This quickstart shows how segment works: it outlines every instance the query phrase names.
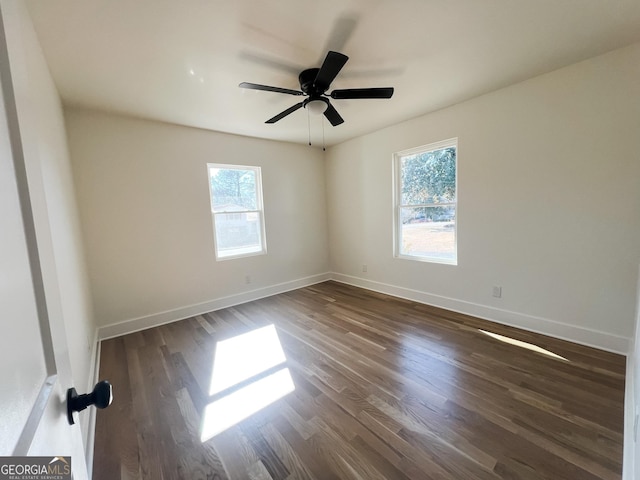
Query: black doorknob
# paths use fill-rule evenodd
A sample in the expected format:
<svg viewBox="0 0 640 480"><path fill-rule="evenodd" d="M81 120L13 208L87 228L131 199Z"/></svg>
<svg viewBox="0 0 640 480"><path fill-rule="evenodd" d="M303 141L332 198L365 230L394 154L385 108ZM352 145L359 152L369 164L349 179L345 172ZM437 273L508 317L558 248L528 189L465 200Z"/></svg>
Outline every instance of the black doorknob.
<svg viewBox="0 0 640 480"><path fill-rule="evenodd" d="M88 406L93 405L97 408L103 409L107 407L111 404L113 398L112 391L112 386L108 381L104 380L96 384L93 391L88 394L78 395L74 387L67 390L67 413L68 421L70 425L74 424L73 412L77 411L81 411L87 408Z"/></svg>

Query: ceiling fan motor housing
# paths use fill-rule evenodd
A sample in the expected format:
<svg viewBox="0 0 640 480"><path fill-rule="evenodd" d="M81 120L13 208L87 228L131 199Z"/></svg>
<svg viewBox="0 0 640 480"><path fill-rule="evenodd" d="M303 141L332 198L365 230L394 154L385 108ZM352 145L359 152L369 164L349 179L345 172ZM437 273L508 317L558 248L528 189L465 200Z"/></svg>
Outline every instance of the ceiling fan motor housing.
<svg viewBox="0 0 640 480"><path fill-rule="evenodd" d="M321 85L317 85L314 83L320 69L318 68L310 68L312 69L307 69L301 72L298 77L301 89L304 93L310 96L315 95L320 96L328 89L329 85L325 86Z"/></svg>

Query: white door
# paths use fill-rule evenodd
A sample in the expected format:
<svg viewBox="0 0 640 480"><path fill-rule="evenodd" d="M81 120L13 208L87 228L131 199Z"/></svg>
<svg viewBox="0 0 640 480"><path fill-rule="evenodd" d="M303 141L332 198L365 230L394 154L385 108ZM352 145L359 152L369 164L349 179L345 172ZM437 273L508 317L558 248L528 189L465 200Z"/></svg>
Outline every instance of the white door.
<svg viewBox="0 0 640 480"><path fill-rule="evenodd" d="M81 435L78 425L70 426L66 419L66 389L71 386L71 379L64 327L61 321L56 324L47 312L58 293L56 286L44 281L41 264L51 261L38 245L30 196L42 185L28 185L23 156L7 51L4 27L11 17L11 6L3 1L0 22L0 84L2 92L0 99L0 456L28 455L33 456L71 456L74 478L80 480L88 478ZM47 230L40 225L39 236Z"/></svg>

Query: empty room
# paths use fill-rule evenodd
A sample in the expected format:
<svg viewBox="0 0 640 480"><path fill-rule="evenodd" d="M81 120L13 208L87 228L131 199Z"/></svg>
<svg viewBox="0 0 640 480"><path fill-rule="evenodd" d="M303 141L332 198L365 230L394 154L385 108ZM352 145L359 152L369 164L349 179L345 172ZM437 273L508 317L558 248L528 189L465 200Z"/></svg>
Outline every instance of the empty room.
<svg viewBox="0 0 640 480"><path fill-rule="evenodd" d="M159 0L0 0L1 164L2 297L0 381L0 473L21 471L40 460L65 478L106 480L163 479L635 480L640 477L640 285L640 4L635 0L449 1Z"/></svg>

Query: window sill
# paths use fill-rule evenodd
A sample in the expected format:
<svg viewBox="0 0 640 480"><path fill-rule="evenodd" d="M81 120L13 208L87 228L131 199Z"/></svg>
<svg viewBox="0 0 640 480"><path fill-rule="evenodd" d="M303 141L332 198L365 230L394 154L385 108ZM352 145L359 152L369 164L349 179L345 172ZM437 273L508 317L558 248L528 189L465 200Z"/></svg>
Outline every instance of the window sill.
<svg viewBox="0 0 640 480"><path fill-rule="evenodd" d="M457 258L453 259L435 257L421 256L415 256L402 254L398 254L394 257L402 260L419 261L417 262L442 264L456 266L458 265Z"/></svg>

